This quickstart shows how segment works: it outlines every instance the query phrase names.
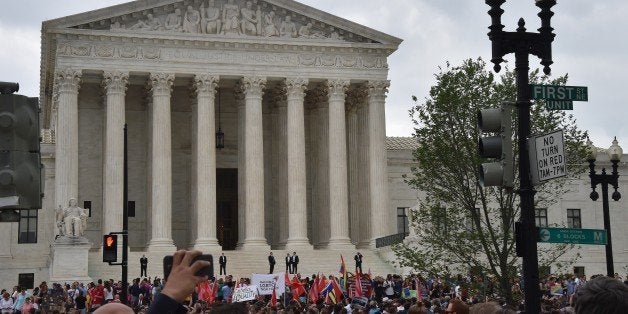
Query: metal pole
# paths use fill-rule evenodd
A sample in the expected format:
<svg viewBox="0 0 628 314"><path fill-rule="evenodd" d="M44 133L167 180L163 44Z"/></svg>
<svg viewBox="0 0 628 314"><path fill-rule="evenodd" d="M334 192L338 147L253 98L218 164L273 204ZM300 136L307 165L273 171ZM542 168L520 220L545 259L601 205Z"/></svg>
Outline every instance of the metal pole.
<svg viewBox="0 0 628 314"><path fill-rule="evenodd" d="M122 284L121 299L122 303L127 304L128 302L128 232L128 164L127 129L127 125L125 122L124 129L124 151L123 174L123 226L122 257L122 274L121 278Z"/></svg>
<svg viewBox="0 0 628 314"><path fill-rule="evenodd" d="M603 179L601 184L603 201L603 210L604 228L607 233L607 243L605 247L606 253L607 276L614 277L614 269L613 256L611 234L610 217L609 208L608 185L607 175L603 174L602 173Z"/></svg>
<svg viewBox="0 0 628 314"><path fill-rule="evenodd" d="M528 89L529 79L528 75L529 67L529 58L527 47L521 47L525 49L517 49L515 53L515 66L517 90L517 102L519 122L518 135L519 157L519 168L520 188L519 192L521 204L521 220L524 238L523 236L524 255L523 258L523 269L524 293L526 302L525 307L526 313L540 313L540 292L538 284L539 280L538 263L534 206L534 196L535 192L529 176L530 171L527 139L530 134L530 108L531 104Z"/></svg>

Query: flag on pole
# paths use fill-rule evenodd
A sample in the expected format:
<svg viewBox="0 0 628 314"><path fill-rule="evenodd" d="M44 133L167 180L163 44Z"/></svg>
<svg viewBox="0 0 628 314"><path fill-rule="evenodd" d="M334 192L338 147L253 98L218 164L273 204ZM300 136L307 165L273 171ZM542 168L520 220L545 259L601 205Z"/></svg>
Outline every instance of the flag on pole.
<svg viewBox="0 0 628 314"><path fill-rule="evenodd" d="M342 289L340 287L338 283L334 278L330 283L332 286L332 291L328 293L328 295L333 303L336 304L340 302L344 296L343 295Z"/></svg>
<svg viewBox="0 0 628 314"><path fill-rule="evenodd" d="M316 303L318 300L319 294L318 285L319 277L317 277L313 283L310 288L310 290L308 293L308 298L311 302L312 303Z"/></svg>
<svg viewBox="0 0 628 314"><path fill-rule="evenodd" d="M358 271L356 274L355 287L355 296L363 296L362 286L361 275Z"/></svg>
<svg viewBox="0 0 628 314"><path fill-rule="evenodd" d="M343 285L345 288L346 290L347 284L347 272L345 262L343 257L341 254L341 264L339 272L342 274L343 278Z"/></svg>
<svg viewBox="0 0 628 314"><path fill-rule="evenodd" d="M274 285L273 290L271 295L271 299L270 303L272 307L275 307L277 305L277 301L276 284L276 279Z"/></svg>

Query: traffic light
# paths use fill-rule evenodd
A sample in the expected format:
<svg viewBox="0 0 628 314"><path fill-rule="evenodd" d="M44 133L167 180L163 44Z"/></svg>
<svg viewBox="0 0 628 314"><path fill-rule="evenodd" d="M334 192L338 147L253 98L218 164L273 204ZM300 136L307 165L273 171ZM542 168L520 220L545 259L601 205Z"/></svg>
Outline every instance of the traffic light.
<svg viewBox="0 0 628 314"><path fill-rule="evenodd" d="M499 186L512 188L514 181L514 172L512 142L512 120L511 116L514 103L504 102L499 108L483 109L478 112L478 125L480 133L493 133L493 135L484 137L480 136L478 143L480 157L485 158L494 158L499 160L482 164L480 168L480 181L483 186Z"/></svg>
<svg viewBox="0 0 628 314"><path fill-rule="evenodd" d="M109 234L110 235L104 235L103 238L103 262L113 263L117 262L117 235L113 235Z"/></svg>
<svg viewBox="0 0 628 314"><path fill-rule="evenodd" d="M40 135L38 98L28 97L22 95L6 94L3 88L0 97L0 209L41 209L41 200L43 188L42 171L40 156ZM4 86L5 82L0 82L0 86ZM13 92L13 89L8 89L7 92Z"/></svg>

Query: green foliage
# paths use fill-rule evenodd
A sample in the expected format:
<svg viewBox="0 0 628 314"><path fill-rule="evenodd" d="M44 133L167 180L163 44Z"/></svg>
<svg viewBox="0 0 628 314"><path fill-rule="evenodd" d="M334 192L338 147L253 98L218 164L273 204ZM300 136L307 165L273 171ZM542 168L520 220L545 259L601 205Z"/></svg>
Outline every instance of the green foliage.
<svg viewBox="0 0 628 314"><path fill-rule="evenodd" d="M400 267L410 267L425 274L442 275L449 273L466 273L470 268L481 269L482 273L496 278L500 283L502 295L512 301L512 295L509 291L510 279L516 275L517 264L514 242L514 223L519 217L519 203L515 194L502 188L480 186L478 169L483 160L479 157L477 149L478 130L476 113L481 109L498 107L501 101L516 101L515 73L506 69L500 77L487 70L485 61L468 59L459 66L453 66L448 63L435 75L436 83L430 90L429 96L421 105L413 95L415 104L410 113L420 147L413 153L418 165L406 179L409 184L424 193L417 210L412 213L411 224L418 236L418 243L409 242L393 247L398 257ZM547 111L542 102L535 102L531 109L532 134L544 134L560 129L564 130L569 178L556 179L537 187L536 206L548 207L566 192L566 181L581 174L584 170L586 132L578 130L574 117L564 111ZM564 85L567 81L566 75L551 80L537 71L530 73L530 83L536 84ZM548 263L563 255L569 246L551 247ZM513 134L513 144L517 156L517 133ZM517 118L515 113L513 130L517 130ZM544 254L540 251L541 263Z"/></svg>

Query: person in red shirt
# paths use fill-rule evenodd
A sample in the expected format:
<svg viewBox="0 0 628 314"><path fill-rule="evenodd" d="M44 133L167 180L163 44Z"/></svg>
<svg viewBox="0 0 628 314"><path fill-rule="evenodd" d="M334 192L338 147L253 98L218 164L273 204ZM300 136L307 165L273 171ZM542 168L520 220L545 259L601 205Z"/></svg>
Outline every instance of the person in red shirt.
<svg viewBox="0 0 628 314"><path fill-rule="evenodd" d="M102 283L102 279L98 279L98 285L95 287L90 291L91 301L91 309L95 309L99 307L103 304L104 298L104 287Z"/></svg>

